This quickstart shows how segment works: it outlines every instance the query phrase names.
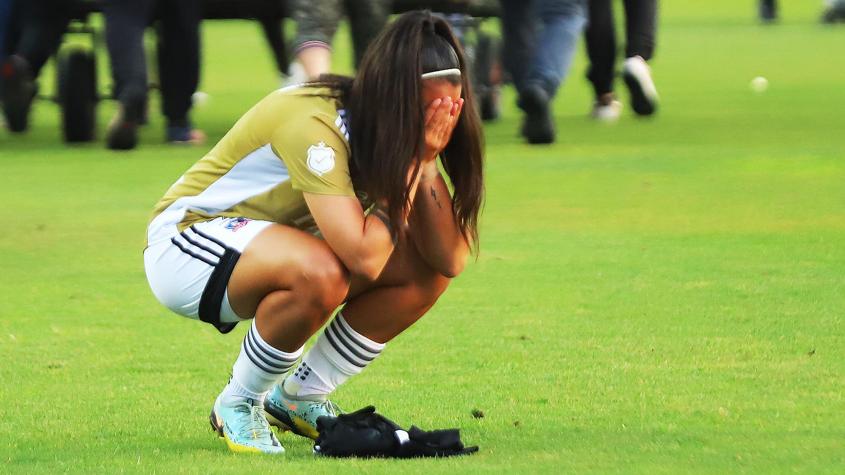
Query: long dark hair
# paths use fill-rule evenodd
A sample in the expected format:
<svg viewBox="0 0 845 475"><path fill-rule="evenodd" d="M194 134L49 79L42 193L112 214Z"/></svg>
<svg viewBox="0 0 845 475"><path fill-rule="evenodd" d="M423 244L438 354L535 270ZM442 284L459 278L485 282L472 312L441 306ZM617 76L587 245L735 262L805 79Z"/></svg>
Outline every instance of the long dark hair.
<svg viewBox="0 0 845 475"><path fill-rule="evenodd" d="M413 11L401 15L370 44L361 61L357 75L353 78L325 75L313 84L332 87L337 93L348 114L353 181L357 189L366 192L371 200L385 200L388 205L387 211L392 221L398 223L405 209L410 206L407 174L424 144L424 110L421 75L428 72L454 68L460 69L461 96L465 102L451 139L440 156L442 165L454 188L453 207L457 222L465 238L476 247L478 242L478 217L483 201L483 136L480 121L474 104L469 71L463 49L446 21L426 11ZM418 164L414 169L414 175L419 172Z"/></svg>

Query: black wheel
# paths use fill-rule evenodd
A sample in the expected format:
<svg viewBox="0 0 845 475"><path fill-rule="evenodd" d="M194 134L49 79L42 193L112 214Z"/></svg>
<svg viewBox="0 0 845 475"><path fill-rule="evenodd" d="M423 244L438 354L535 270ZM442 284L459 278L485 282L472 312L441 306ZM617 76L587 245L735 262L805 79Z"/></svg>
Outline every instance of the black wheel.
<svg viewBox="0 0 845 475"><path fill-rule="evenodd" d="M499 91L501 80L500 45L498 40L486 34L479 32L475 49L474 62L473 66L476 81L475 85L476 97L479 107L479 112L483 121L497 120L500 114Z"/></svg>
<svg viewBox="0 0 845 475"><path fill-rule="evenodd" d="M65 142L89 142L95 138L97 91L95 58L92 52L78 47L69 47L60 54L57 68L58 80L58 95L59 103L62 113L62 123Z"/></svg>

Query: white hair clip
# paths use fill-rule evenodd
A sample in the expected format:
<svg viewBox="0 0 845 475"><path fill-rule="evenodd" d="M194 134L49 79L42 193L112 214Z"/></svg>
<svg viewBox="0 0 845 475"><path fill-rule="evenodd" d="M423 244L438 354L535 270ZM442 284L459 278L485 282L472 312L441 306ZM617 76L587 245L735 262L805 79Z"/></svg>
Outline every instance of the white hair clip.
<svg viewBox="0 0 845 475"><path fill-rule="evenodd" d="M427 79L443 77L450 76L461 76L461 69L453 68L451 69L447 69L429 72L421 75L421 79Z"/></svg>

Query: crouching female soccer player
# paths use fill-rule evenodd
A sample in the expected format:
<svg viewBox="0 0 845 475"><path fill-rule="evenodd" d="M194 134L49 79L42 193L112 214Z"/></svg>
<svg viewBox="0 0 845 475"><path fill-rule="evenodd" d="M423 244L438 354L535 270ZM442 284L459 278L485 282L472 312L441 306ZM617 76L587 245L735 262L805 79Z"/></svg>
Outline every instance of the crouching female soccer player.
<svg viewBox="0 0 845 475"><path fill-rule="evenodd" d="M253 319L228 383L214 403L210 422L234 452L283 453L269 423L314 439L317 417L338 411L326 397L340 384L361 371L379 355L387 343L426 313L461 269L477 238L477 219L483 194L481 129L471 98L464 54L446 22L422 11L399 16L371 45L355 78L323 77L320 82L275 91L248 111L222 140L174 184L155 208L144 256L149 285L160 302L178 314L210 323L225 334L238 322ZM293 371L307 341L341 304L345 304ZM438 169L437 157L455 189L452 195Z"/></svg>

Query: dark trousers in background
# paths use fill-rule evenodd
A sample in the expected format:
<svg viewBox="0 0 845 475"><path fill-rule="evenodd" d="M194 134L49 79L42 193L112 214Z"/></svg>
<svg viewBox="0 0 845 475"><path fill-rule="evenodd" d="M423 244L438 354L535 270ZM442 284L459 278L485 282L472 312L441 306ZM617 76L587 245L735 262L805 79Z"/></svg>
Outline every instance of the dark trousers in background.
<svg viewBox="0 0 845 475"><path fill-rule="evenodd" d="M615 73L615 63L617 56L617 45L612 6L612 0L589 0L588 23L585 36L590 66L587 77L593 85L597 97L613 90L613 81ZM626 33L626 57L640 56L647 61L652 58L655 46L657 10L657 0L624 0L626 19L625 23Z"/></svg>
<svg viewBox="0 0 845 475"><path fill-rule="evenodd" d="M350 24L351 35L353 43L355 66L357 68L370 42L379 34L386 24L388 20L390 12L389 1L383 0L368 1L352 0L347 0L346 5L347 14Z"/></svg>
<svg viewBox="0 0 845 475"><path fill-rule="evenodd" d="M6 42L5 53L18 55L26 60L33 78L37 78L41 69L48 60L57 50L70 20L69 2L65 0L19 0L7 3L7 29L4 34Z"/></svg>
<svg viewBox="0 0 845 475"><path fill-rule="evenodd" d="M503 61L505 69L509 72L516 89L521 92L530 85L537 85L544 89L549 98L553 98L567 74L585 23L586 13L585 0L500 0L502 11L501 19L503 39Z"/></svg>
<svg viewBox="0 0 845 475"><path fill-rule="evenodd" d="M9 51L10 27L12 23L13 7L13 0L0 0L0 62L12 51Z"/></svg>
<svg viewBox="0 0 845 475"><path fill-rule="evenodd" d="M502 8L501 23L503 42L502 60L504 68L511 76L512 82L518 91L522 90L537 46L536 33L536 19L533 9L530 4L519 0L499 0Z"/></svg>
<svg viewBox="0 0 845 475"><path fill-rule="evenodd" d="M115 95L125 107L136 107L139 101L146 104L147 84L146 57L144 50L144 32L152 17L156 18L158 70L162 100L162 113L168 120L168 125L187 126L192 97L198 86L200 67L200 36L201 6L199 0L169 0L158 2L154 0L107 0L104 9L106 20L106 37L115 85Z"/></svg>
<svg viewBox="0 0 845 475"><path fill-rule="evenodd" d="M293 42L293 52L298 53L301 47L307 43L316 41L330 47L339 24L345 12L349 20L354 52L355 67L357 67L368 45L380 32L387 22L390 12L390 0L296 0L292 3L292 15L297 25L297 34Z"/></svg>

